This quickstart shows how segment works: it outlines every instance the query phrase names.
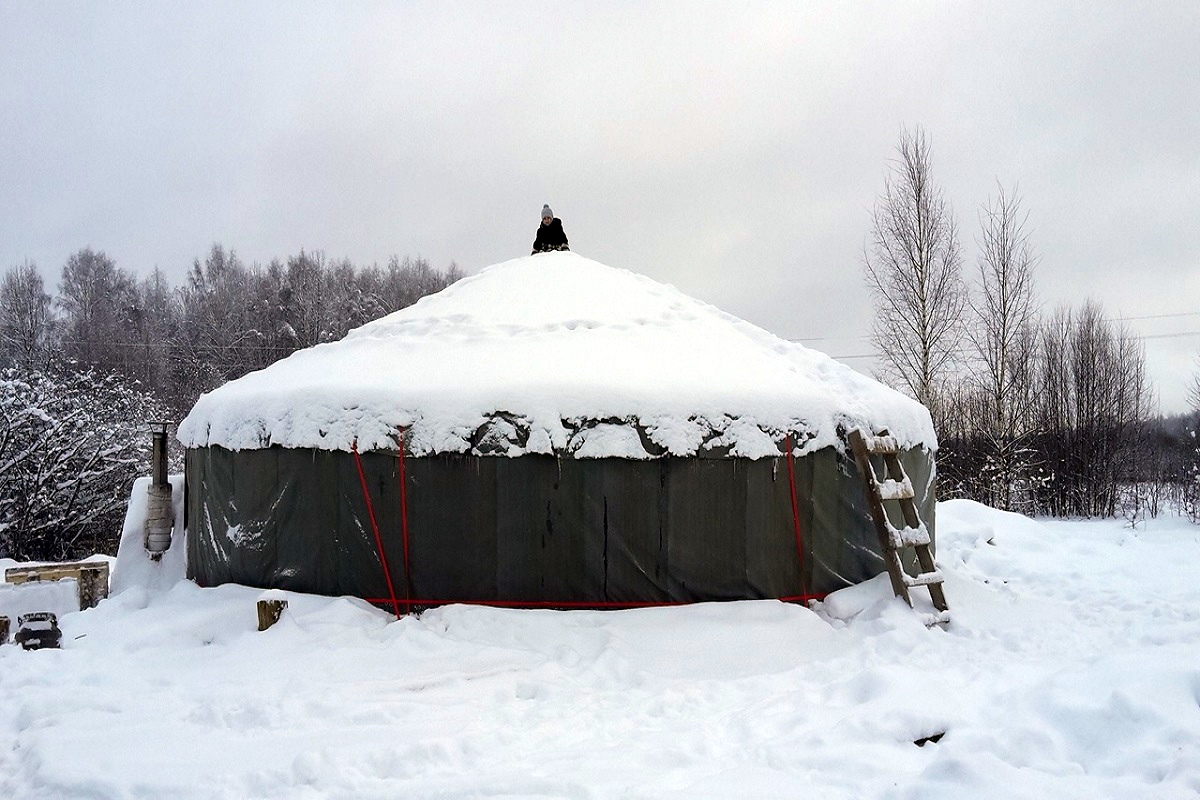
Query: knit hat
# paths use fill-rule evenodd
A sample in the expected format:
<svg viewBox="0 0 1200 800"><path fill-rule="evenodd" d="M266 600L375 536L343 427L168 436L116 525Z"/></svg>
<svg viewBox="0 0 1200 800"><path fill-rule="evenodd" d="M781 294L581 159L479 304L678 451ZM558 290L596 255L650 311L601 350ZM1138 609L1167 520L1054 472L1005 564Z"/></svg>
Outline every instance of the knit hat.
<svg viewBox="0 0 1200 800"><path fill-rule="evenodd" d="M551 209L548 204L545 204L541 212L541 218L544 219L549 218L553 219L554 215Z"/></svg>

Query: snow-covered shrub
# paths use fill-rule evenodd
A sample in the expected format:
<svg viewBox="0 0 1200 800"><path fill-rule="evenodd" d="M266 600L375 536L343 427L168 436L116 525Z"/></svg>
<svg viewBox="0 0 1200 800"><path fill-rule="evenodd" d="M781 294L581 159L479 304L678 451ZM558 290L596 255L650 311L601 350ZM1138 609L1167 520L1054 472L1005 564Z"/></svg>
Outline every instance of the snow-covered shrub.
<svg viewBox="0 0 1200 800"><path fill-rule="evenodd" d="M71 559L114 549L120 531L123 508L133 478L147 469L149 435L146 423L163 415L158 401L135 385L116 377L87 372L46 373L37 371L0 370L0 556L24 560L54 560Z"/></svg>
<svg viewBox="0 0 1200 800"><path fill-rule="evenodd" d="M1200 436L1197 431L1200 427L1200 418L1197 423L1189 430L1191 463L1186 466L1186 473L1183 480L1181 504L1183 512L1193 523L1200 524Z"/></svg>

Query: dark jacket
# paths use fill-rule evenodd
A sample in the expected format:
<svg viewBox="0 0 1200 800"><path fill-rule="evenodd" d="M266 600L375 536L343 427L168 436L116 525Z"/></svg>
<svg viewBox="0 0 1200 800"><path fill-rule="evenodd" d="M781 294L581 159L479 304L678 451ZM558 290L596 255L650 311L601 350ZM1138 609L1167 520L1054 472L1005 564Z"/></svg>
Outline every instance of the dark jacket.
<svg viewBox="0 0 1200 800"><path fill-rule="evenodd" d="M544 252L554 250L568 250L568 241L559 218L555 218L547 225L539 225L533 247L533 253Z"/></svg>

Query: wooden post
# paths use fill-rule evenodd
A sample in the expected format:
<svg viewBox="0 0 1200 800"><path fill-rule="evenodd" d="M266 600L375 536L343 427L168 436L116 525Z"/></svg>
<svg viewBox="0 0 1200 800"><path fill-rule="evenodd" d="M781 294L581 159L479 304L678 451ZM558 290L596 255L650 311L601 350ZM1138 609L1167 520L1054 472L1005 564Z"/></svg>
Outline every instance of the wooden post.
<svg viewBox="0 0 1200 800"><path fill-rule="evenodd" d="M78 580L78 592L80 608L82 610L95 607L99 601L108 597L109 583L109 575L108 564L100 561L101 566L97 568L81 568Z"/></svg>
<svg viewBox="0 0 1200 800"><path fill-rule="evenodd" d="M287 607L288 603L286 600L266 599L262 599L257 602L258 626L259 631L265 631L276 623L280 618L283 612Z"/></svg>
<svg viewBox="0 0 1200 800"><path fill-rule="evenodd" d="M0 616L0 646L7 644L10 630L10 619L6 616Z"/></svg>

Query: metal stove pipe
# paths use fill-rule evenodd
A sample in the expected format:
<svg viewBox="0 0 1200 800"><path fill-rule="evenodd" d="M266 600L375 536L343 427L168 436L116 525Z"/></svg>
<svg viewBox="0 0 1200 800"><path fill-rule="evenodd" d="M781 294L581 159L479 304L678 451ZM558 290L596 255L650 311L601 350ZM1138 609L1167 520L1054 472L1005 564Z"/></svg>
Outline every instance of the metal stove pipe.
<svg viewBox="0 0 1200 800"><path fill-rule="evenodd" d="M156 422L150 422L152 437L151 481L148 488L147 511L144 532L144 546L151 559L157 561L170 546L174 519L172 499L172 488L167 477L167 454L169 421Z"/></svg>

